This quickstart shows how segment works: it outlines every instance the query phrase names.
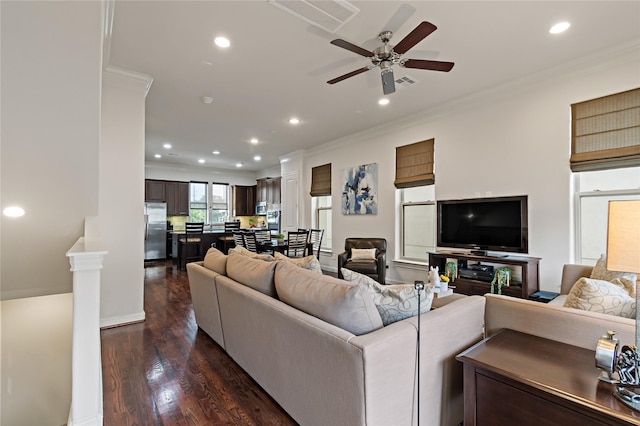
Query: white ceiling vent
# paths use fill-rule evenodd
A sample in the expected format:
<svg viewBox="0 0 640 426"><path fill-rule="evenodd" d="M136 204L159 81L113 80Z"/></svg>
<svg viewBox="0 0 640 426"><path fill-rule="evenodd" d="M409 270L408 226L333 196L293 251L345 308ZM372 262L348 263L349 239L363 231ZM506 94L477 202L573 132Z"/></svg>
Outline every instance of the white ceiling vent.
<svg viewBox="0 0 640 426"><path fill-rule="evenodd" d="M416 81L418 80L410 76L406 75L402 77L395 80L396 87L398 87L402 88L410 86L418 82Z"/></svg>
<svg viewBox="0 0 640 426"><path fill-rule="evenodd" d="M359 12L359 9L343 0L276 0L267 0L272 4L298 17L311 24L331 33L335 33L347 22Z"/></svg>

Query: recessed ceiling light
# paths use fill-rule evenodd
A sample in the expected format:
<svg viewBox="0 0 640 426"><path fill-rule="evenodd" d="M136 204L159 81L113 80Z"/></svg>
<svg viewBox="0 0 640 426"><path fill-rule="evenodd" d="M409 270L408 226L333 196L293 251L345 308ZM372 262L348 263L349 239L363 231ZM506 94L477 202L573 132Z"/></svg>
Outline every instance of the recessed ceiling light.
<svg viewBox="0 0 640 426"><path fill-rule="evenodd" d="M169 143L165 143L164 145L163 143L163 147L166 149L171 149L172 147L173 146Z"/></svg>
<svg viewBox="0 0 640 426"><path fill-rule="evenodd" d="M205 163L205 160L203 159L199 159L198 162L201 163Z"/></svg>
<svg viewBox="0 0 640 426"><path fill-rule="evenodd" d="M223 48L228 48L230 45L230 40L224 37L216 37L214 40L215 44L220 47Z"/></svg>
<svg viewBox="0 0 640 426"><path fill-rule="evenodd" d="M201 64L205 66L212 66L213 64L213 63L206 60L201 60Z"/></svg>
<svg viewBox="0 0 640 426"><path fill-rule="evenodd" d="M257 155L255 157L254 155L254 159L255 161L259 161L261 160L261 156Z"/></svg>
<svg viewBox="0 0 640 426"><path fill-rule="evenodd" d="M389 99L387 98L381 98L378 102L379 105L385 105L389 104Z"/></svg>
<svg viewBox="0 0 640 426"><path fill-rule="evenodd" d="M216 150L215 150L211 152L215 155L219 155L220 153L220 151Z"/></svg>
<svg viewBox="0 0 640 426"><path fill-rule="evenodd" d="M289 119L289 123L295 125L295 124L299 124L299 119L295 117L293 117Z"/></svg>
<svg viewBox="0 0 640 426"><path fill-rule="evenodd" d="M238 168L242 167L242 163L237 163L236 166Z"/></svg>
<svg viewBox="0 0 640 426"><path fill-rule="evenodd" d="M202 98L202 102L206 104L211 104L213 102L213 98L208 96L203 96Z"/></svg>
<svg viewBox="0 0 640 426"><path fill-rule="evenodd" d="M564 22L560 22L552 26L549 31L552 34L556 34L561 33L565 31L570 27L570 23L565 21Z"/></svg>
<svg viewBox="0 0 640 426"><path fill-rule="evenodd" d="M249 141L253 144L258 144L258 142L259 142L257 138L253 138Z"/></svg>
<svg viewBox="0 0 640 426"><path fill-rule="evenodd" d="M157 158L161 158L163 157L159 154L155 154L154 157Z"/></svg>
<svg viewBox="0 0 640 426"><path fill-rule="evenodd" d="M17 206L10 206L3 209L3 213L5 216L12 217L20 217L24 215L26 211L22 208Z"/></svg>

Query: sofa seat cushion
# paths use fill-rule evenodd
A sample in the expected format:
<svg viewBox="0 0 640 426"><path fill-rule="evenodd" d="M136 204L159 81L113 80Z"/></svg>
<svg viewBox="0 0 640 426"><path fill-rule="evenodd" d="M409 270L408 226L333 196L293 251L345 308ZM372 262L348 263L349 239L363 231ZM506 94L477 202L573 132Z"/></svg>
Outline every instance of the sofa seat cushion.
<svg viewBox="0 0 640 426"><path fill-rule="evenodd" d="M357 284L370 293L381 317L384 326L418 314L418 300L417 293L413 284L382 285L368 276L343 268L341 271L346 280ZM434 295L434 286L426 283L424 291L420 294L420 313L428 312L431 308Z"/></svg>
<svg viewBox="0 0 640 426"><path fill-rule="evenodd" d="M616 278L612 280L612 282L587 278L583 277L575 283L567 297L564 306L567 307L619 316L629 318L635 318L636 314L635 288L630 290L635 292L633 297L630 293L629 281Z"/></svg>
<svg viewBox="0 0 640 426"><path fill-rule="evenodd" d="M252 288L265 294L273 297L277 297L274 281L274 275L276 263L253 258L232 252L231 251L227 259L227 264L226 268L228 277L242 284Z"/></svg>
<svg viewBox="0 0 640 426"><path fill-rule="evenodd" d="M278 261L275 276L275 283L277 294L281 301L304 312L357 335L362 335L383 327L383 323L371 296L363 289L355 284L329 276L318 274L296 266L289 262Z"/></svg>
<svg viewBox="0 0 640 426"><path fill-rule="evenodd" d="M207 252L204 259L203 264L204 267L217 273L222 275L226 275L226 271L227 257L229 257L219 250L215 248L210 248Z"/></svg>
<svg viewBox="0 0 640 426"><path fill-rule="evenodd" d="M294 264L299 267L321 274L323 273L321 267L321 265L319 261L316 257L312 255L301 258L291 258L276 251L273 256L275 260L280 260L290 262Z"/></svg>
<svg viewBox="0 0 640 426"><path fill-rule="evenodd" d="M377 264L375 260L369 260L347 260L343 267L349 269L353 269L366 274L377 274Z"/></svg>

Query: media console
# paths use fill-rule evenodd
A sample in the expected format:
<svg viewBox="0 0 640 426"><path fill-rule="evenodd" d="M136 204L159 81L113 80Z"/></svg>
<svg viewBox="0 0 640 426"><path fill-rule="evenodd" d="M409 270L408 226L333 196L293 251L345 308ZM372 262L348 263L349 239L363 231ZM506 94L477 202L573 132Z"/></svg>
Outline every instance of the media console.
<svg viewBox="0 0 640 426"><path fill-rule="evenodd" d="M471 295L483 295L491 292L491 283L495 269L505 267L511 269L513 278L509 285L501 288L502 294L520 298L527 298L539 289L539 258L518 256L482 255L452 251L429 252L429 265L433 267L437 266L441 274L444 274L447 261L456 261L458 268L458 276L455 281L450 283L456 293Z"/></svg>

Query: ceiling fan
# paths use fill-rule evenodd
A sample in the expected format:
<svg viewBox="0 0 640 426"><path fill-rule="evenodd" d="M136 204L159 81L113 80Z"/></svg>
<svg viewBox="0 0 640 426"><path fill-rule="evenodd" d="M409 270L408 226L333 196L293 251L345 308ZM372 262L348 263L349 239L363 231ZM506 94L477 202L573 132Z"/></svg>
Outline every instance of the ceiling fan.
<svg viewBox="0 0 640 426"><path fill-rule="evenodd" d="M327 84L334 84L377 67L381 69L383 93L387 95L395 92L395 85L392 66L397 64L402 67L447 72L453 68L454 63L441 61L408 59L402 58L402 55L437 29L437 27L427 21L423 21L395 46L388 44L393 35L392 31L382 31L378 37L384 44L372 51L363 48L341 39L331 40L332 44L371 59L371 64L328 81Z"/></svg>

